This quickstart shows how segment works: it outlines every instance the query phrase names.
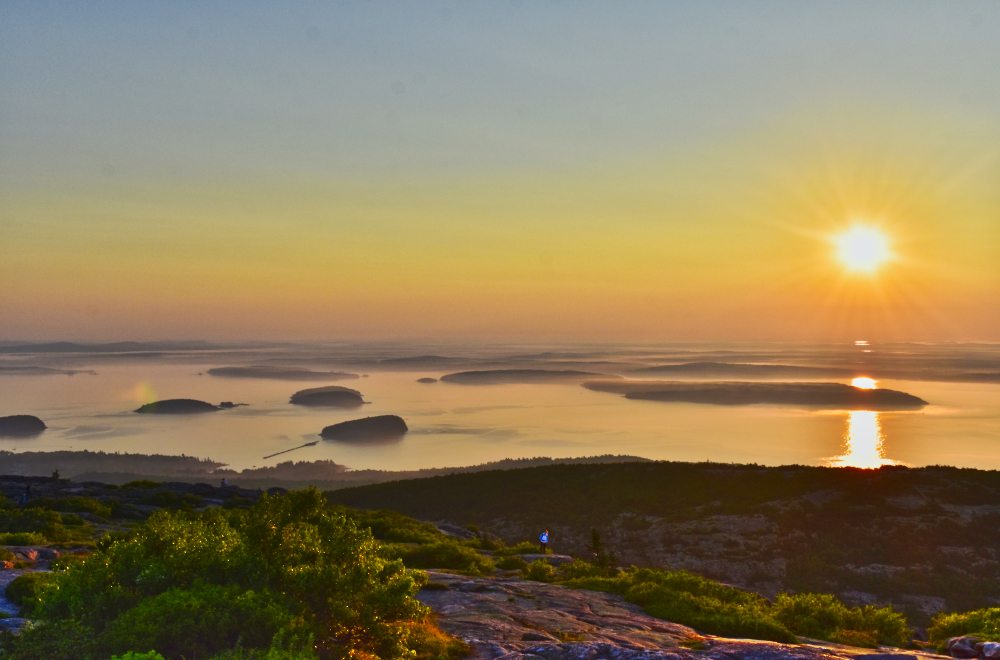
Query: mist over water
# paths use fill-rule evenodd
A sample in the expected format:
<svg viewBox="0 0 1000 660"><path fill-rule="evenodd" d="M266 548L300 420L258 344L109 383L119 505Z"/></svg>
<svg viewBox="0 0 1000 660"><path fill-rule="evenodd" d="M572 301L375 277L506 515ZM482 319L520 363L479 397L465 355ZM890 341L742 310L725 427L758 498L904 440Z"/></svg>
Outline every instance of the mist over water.
<svg viewBox="0 0 1000 660"><path fill-rule="evenodd" d="M235 469L273 465L283 461L332 460L350 467L394 470L477 464L506 458L622 454L669 460L858 466L941 464L1000 469L1000 349L990 345L912 345L885 347L821 346L628 346L611 348L351 346L187 347L149 345L118 352L60 350L30 351L0 345L0 415L34 414L50 427L35 438L0 438L0 451L86 450L189 455L223 461ZM850 374L874 377L880 387L911 393L930 403L914 410L836 410L783 405L713 405L635 400L582 387L579 380L471 385L453 382L419 383L416 379L472 369L509 369L578 370L637 379L760 380L850 382ZM371 445L326 441L266 460L261 457L315 440L323 427L353 418L386 414L402 415L411 431L398 441ZM257 365L356 373L365 377L348 380L226 378L207 375L211 367ZM289 405L288 398L296 390L335 383L360 390L369 403L356 409L316 408ZM233 401L250 405L203 415L139 415L131 411L144 403L165 398L195 398L215 403ZM694 365L666 368L667 376L636 371L664 365ZM83 370L70 376L45 369Z"/></svg>

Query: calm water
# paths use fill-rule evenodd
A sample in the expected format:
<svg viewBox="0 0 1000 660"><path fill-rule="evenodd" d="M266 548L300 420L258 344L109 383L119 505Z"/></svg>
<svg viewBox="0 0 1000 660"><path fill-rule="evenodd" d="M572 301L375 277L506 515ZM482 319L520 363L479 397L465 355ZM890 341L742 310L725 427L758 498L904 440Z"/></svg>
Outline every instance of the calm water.
<svg viewBox="0 0 1000 660"><path fill-rule="evenodd" d="M713 406L628 400L616 395L587 390L577 384L499 385L419 384L417 377L441 375L451 370L370 371L368 377L337 383L361 390L370 404L354 410L304 408L288 404L288 396L297 390L326 383L218 378L199 374L209 367L235 363L217 358L116 361L74 358L73 366L93 369L97 374L0 376L0 414L31 413L45 420L50 429L33 439L0 439L0 450L93 450L190 455L222 461L235 468L272 465L284 460L330 459L353 468L405 469L466 465L514 457L571 457L615 453L671 460L873 466L895 463L914 465L940 464L1000 469L1000 384L880 380L880 386L911 392L931 402L924 410L903 412L826 411L774 406ZM323 426L357 417L388 413L402 415L412 431L400 442L370 446L326 442L265 461L261 457L317 438ZM246 402L248 407L189 417L136 415L131 410L154 399L179 397Z"/></svg>

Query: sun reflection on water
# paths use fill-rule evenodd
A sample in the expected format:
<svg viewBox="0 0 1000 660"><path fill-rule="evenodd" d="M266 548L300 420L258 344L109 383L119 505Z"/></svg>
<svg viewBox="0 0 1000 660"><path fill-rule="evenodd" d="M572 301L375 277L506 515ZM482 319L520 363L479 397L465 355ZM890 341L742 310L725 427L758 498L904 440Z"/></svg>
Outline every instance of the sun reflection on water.
<svg viewBox="0 0 1000 660"><path fill-rule="evenodd" d="M878 411L849 411L847 420L847 424L843 438L842 455L829 459L829 465L840 467L875 468L886 465L894 465L898 462L885 457L885 437L882 430Z"/></svg>

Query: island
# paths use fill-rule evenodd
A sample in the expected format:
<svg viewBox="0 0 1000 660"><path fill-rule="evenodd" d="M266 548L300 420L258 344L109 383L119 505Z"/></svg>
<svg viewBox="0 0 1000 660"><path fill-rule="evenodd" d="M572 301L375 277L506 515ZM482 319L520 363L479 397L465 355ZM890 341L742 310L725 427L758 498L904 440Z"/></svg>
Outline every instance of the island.
<svg viewBox="0 0 1000 660"><path fill-rule="evenodd" d="M40 434L47 428L43 421L39 418L34 416L21 414L9 416L0 417L0 436L7 437L28 437Z"/></svg>
<svg viewBox="0 0 1000 660"><path fill-rule="evenodd" d="M334 380L355 379L360 378L358 374L345 372L331 371L317 371L303 368L272 366L265 365L263 366L233 366L212 368L207 371L210 376L229 378L249 378L283 380Z"/></svg>
<svg viewBox="0 0 1000 660"><path fill-rule="evenodd" d="M416 380L416 382L424 384L430 384L437 383L438 379L431 377L423 377Z"/></svg>
<svg viewBox="0 0 1000 660"><path fill-rule="evenodd" d="M482 370L455 372L442 376L440 380L445 382L474 385L487 384L523 384L546 383L575 382L596 378L611 378L606 374L574 370L516 369L498 369L494 370Z"/></svg>
<svg viewBox="0 0 1000 660"><path fill-rule="evenodd" d="M394 415L381 415L346 421L326 427L320 433L322 438L329 440L354 441L378 441L395 440L401 438L408 430L406 423L401 417Z"/></svg>
<svg viewBox="0 0 1000 660"><path fill-rule="evenodd" d="M63 375L72 376L78 374L96 375L98 372L91 370L67 369L28 365L15 365L11 366L0 366L0 376L7 375L15 376L34 375Z"/></svg>
<svg viewBox="0 0 1000 660"><path fill-rule="evenodd" d="M311 388L296 392L290 398L290 404L308 406L353 407L361 406L365 403L360 392L354 389L338 386L327 386L323 387Z"/></svg>
<svg viewBox="0 0 1000 660"><path fill-rule="evenodd" d="M741 363L706 361L699 361L651 366L635 369L630 372L639 375L653 376L658 375L680 377L688 376L695 377L730 377L771 378L790 377L811 378L815 377L832 378L848 378L856 374L856 369L820 366L806 366L787 364L757 363Z"/></svg>
<svg viewBox="0 0 1000 660"><path fill-rule="evenodd" d="M195 414L218 411L221 407L203 401L191 399L168 399L144 404L133 412L144 414Z"/></svg>
<svg viewBox="0 0 1000 660"><path fill-rule="evenodd" d="M827 408L891 410L915 409L928 405L927 401L908 393L889 389L864 389L840 383L800 382L687 382L665 381L589 381L583 386L591 390L621 394L629 399L723 405L780 404Z"/></svg>

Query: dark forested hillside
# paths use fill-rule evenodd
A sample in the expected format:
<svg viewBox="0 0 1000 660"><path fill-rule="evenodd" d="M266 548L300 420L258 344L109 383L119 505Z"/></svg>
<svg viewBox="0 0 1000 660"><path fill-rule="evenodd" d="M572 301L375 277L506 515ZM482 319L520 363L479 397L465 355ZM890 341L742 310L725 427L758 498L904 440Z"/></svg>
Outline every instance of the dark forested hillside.
<svg viewBox="0 0 1000 660"><path fill-rule="evenodd" d="M595 528L623 563L684 568L771 595L781 590L834 592L855 603L893 602L921 623L942 609L967 609L999 604L1000 592L1000 472L940 467L913 469L895 467L872 470L656 462L636 464L558 465L514 471L464 474L359 487L328 494L332 501L353 506L392 509L420 518L477 526L513 541L532 538L543 526L552 529L555 549L584 554Z"/></svg>

